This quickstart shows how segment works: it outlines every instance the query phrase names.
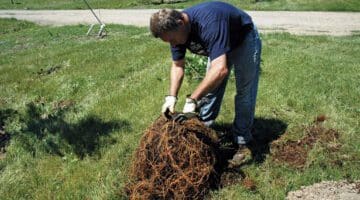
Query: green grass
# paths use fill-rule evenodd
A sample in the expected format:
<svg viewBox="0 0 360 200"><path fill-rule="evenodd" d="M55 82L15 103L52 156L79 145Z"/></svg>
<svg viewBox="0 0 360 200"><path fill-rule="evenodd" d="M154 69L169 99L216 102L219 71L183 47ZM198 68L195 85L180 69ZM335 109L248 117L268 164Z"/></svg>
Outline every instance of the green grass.
<svg viewBox="0 0 360 200"><path fill-rule="evenodd" d="M357 0L240 0L225 0L243 9L250 10L269 10L312 11L360 11L360 2ZM86 6L82 0L34 0L30 1L20 0L13 0L14 4L9 0L0 0L0 9L86 9ZM190 0L183 2L172 4L154 4L152 0L100 0L88 0L92 7L97 8L106 8L110 9L123 8L161 8L165 7L176 8L184 8L204 1L196 0Z"/></svg>
<svg viewBox="0 0 360 200"><path fill-rule="evenodd" d="M149 35L147 29L127 26L108 25L109 36L102 39L85 36L88 26L42 27L27 22L0 19L0 49L0 124L5 124L5 131L11 135L5 159L0 159L0 199L111 199L124 198L122 190L127 180L127 172L134 151L144 130L160 115L160 108L168 89L170 57L167 45ZM324 125L339 130L342 146L338 152L330 153L320 146L310 152L307 167L303 170L297 170L285 165L274 163L271 156L267 154L263 162L251 163L242 167L243 171L255 181L258 188L256 192L249 191L240 185L235 185L211 192L214 199L283 199L287 192L323 180L360 179L360 138L359 134L360 102L360 68L360 36L337 37L319 36L295 36L288 34L267 34L261 35L263 42L262 67L256 112L256 118L286 124L286 132L283 136L283 140L300 138L304 136L303 128L311 123L317 114L325 114L329 118ZM231 123L234 112L233 100L234 92L234 78L230 78L221 113L218 119L219 124ZM195 82L185 78L177 108L181 109L186 95L194 89ZM343 160L343 166L331 164L337 159Z"/></svg>

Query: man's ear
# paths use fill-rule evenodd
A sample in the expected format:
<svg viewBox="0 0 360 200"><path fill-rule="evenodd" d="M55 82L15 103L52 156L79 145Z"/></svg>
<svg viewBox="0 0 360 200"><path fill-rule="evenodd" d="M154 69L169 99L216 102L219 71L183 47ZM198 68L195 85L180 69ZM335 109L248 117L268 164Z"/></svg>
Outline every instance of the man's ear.
<svg viewBox="0 0 360 200"><path fill-rule="evenodd" d="M185 23L183 19L179 19L178 18L177 23L179 26L183 26Z"/></svg>

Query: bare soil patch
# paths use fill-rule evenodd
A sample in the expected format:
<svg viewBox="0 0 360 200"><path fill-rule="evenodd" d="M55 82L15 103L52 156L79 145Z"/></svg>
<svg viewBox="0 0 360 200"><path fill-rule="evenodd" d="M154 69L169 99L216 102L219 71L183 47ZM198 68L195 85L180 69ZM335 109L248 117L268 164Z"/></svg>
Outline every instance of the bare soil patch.
<svg viewBox="0 0 360 200"><path fill-rule="evenodd" d="M246 176L242 171L235 169L233 169L229 168L231 169L226 169L221 175L220 180L219 187L225 187L240 183L244 180L245 180Z"/></svg>
<svg viewBox="0 0 360 200"><path fill-rule="evenodd" d="M285 163L292 167L301 169L305 166L308 156L309 151L311 151L316 143L319 143L324 146L331 151L337 151L342 146L338 141L339 137L339 132L333 129L328 129L323 126L322 122L326 120L326 116L321 115L316 118L315 123L310 126L305 128L306 135L302 139L295 141L289 141L282 143L279 141L272 143L272 157L276 162Z"/></svg>
<svg viewBox="0 0 360 200"><path fill-rule="evenodd" d="M248 177L247 177L243 180L242 184L245 188L252 191L256 191L257 187L255 181Z"/></svg>

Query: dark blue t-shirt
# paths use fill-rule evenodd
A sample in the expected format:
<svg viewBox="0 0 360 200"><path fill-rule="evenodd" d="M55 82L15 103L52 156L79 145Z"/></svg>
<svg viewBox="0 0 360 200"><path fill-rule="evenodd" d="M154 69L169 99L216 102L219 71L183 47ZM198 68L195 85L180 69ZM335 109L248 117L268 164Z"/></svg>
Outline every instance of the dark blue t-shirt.
<svg viewBox="0 0 360 200"><path fill-rule="evenodd" d="M225 53L229 52L241 43L249 29L253 28L253 23L251 17L243 11L229 4L222 2L207 2L196 5L182 11L189 16L191 28L188 40L185 44L171 47L172 57L174 61L183 59L185 57L186 49L188 49L193 53L210 57L210 61Z"/></svg>

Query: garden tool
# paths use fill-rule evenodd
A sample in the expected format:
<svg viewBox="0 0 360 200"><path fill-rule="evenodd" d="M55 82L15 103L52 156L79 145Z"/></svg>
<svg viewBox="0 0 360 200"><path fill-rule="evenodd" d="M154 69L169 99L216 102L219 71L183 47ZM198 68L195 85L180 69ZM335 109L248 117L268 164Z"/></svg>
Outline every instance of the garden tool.
<svg viewBox="0 0 360 200"><path fill-rule="evenodd" d="M179 113L171 114L170 110L168 108L164 113L164 117L169 120L171 120L182 123L183 122L190 119L194 118L198 118L198 113L196 112L183 113ZM206 97L203 97L197 104L197 110L199 110L203 105L209 101Z"/></svg>
<svg viewBox="0 0 360 200"><path fill-rule="evenodd" d="M106 35L105 28L105 24L103 23L102 22L99 18L95 13L87 1L88 0L83 0L84 2L92 13L100 25L100 28L97 35L99 36L97 37L104 37ZM91 35L90 34L95 24L92 24L88 30L87 35Z"/></svg>

